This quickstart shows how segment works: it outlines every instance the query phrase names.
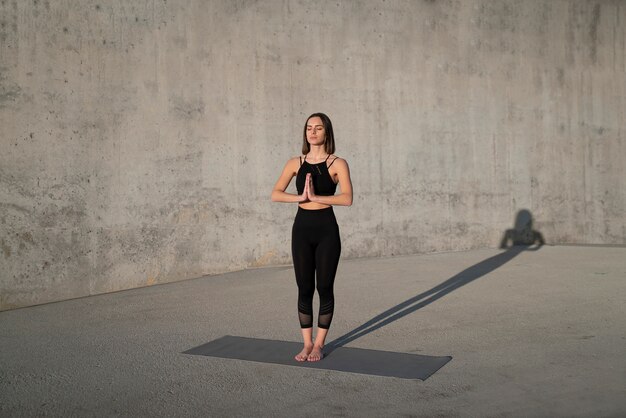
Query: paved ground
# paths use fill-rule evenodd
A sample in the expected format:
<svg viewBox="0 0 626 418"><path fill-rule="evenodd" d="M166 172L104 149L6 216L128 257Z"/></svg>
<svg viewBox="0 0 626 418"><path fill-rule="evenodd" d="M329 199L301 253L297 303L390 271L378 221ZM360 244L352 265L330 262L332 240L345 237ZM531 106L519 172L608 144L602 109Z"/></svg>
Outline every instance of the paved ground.
<svg viewBox="0 0 626 418"><path fill-rule="evenodd" d="M452 360L425 382L181 354L185 350L226 335L297 341L296 290L291 266L250 270L0 313L0 417L39 416L354 416L447 416L496 417L518 416L609 417L626 416L626 247L545 246L538 251L508 252L489 250L375 259L341 260L336 285L336 312L329 340L345 334L379 314L408 300L403 315L348 342L346 346L401 352L453 356Z"/></svg>

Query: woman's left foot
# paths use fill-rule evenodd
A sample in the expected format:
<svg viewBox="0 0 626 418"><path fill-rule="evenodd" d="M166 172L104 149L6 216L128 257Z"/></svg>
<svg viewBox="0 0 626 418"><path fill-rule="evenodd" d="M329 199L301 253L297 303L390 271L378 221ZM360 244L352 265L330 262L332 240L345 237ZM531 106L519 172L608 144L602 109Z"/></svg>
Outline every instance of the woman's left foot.
<svg viewBox="0 0 626 418"><path fill-rule="evenodd" d="M323 358L322 347L316 346L314 346L307 359L309 361L318 361L322 359Z"/></svg>

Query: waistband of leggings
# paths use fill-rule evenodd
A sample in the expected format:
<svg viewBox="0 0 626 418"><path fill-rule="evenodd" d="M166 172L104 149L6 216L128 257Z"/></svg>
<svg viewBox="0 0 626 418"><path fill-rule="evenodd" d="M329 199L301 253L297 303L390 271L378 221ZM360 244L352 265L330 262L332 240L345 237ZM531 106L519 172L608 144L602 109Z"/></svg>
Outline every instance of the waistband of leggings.
<svg viewBox="0 0 626 418"><path fill-rule="evenodd" d="M334 213L333 208L332 206L326 207L328 208L318 209L305 209L299 206L298 207L298 213L312 213L323 214Z"/></svg>
<svg viewBox="0 0 626 418"><path fill-rule="evenodd" d="M336 223L336 219L332 205L326 208L314 210L315 209L304 209L298 206L298 209L295 218L296 222L305 222L310 221L319 223L320 222L325 222Z"/></svg>

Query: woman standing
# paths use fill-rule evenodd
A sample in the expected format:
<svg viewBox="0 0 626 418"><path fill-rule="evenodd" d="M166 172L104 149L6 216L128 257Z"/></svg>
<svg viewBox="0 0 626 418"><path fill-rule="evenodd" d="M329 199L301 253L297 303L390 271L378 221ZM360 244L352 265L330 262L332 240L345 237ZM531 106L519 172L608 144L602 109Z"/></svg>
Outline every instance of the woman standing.
<svg viewBox="0 0 626 418"><path fill-rule="evenodd" d="M350 206L352 202L352 187L348 164L344 159L334 156L335 143L331 120L324 113L314 113L306 119L303 135L302 156L291 158L286 164L271 194L272 202L299 202L292 230L292 255L298 291L298 315L304 343L304 349L294 357L298 361L319 361L322 357L322 351L327 333L331 323L334 310L333 286L341 249L339 230L333 210L332 205ZM316 286L320 300L317 335L314 342L312 337L313 319L312 303ZM297 195L284 192L294 176L296 176ZM335 196L336 184L340 185L341 193ZM315 278L317 273L317 287Z"/></svg>

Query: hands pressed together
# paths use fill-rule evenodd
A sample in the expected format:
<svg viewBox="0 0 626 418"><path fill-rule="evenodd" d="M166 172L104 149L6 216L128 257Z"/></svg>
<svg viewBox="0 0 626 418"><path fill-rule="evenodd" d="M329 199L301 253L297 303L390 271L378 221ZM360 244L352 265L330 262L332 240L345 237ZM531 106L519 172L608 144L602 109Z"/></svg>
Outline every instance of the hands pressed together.
<svg viewBox="0 0 626 418"><path fill-rule="evenodd" d="M307 173L306 176L305 181L305 185L303 193L299 196L300 198L299 202L309 202L307 201L315 202L317 198L315 194L313 185L312 181L312 177L311 173Z"/></svg>

